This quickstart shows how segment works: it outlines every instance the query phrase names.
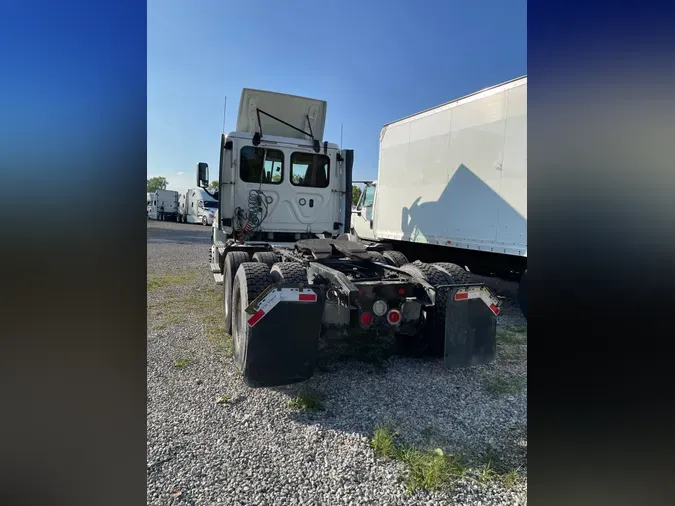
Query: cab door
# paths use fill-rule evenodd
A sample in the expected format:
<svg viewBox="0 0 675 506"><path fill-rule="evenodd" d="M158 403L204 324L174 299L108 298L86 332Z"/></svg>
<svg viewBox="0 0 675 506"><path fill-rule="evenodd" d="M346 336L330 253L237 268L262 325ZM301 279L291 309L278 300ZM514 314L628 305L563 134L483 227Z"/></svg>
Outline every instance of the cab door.
<svg viewBox="0 0 675 506"><path fill-rule="evenodd" d="M291 191L289 203L294 210L299 222L306 225L314 233L334 232L336 223L344 221L339 217L341 190L337 167L335 163L336 158L334 151L316 153L310 150L289 150L288 167L288 187Z"/></svg>
<svg viewBox="0 0 675 506"><path fill-rule="evenodd" d="M376 189L376 182L365 184L355 211L352 214L352 226L356 235L361 239L370 240L375 240L373 225L373 207Z"/></svg>

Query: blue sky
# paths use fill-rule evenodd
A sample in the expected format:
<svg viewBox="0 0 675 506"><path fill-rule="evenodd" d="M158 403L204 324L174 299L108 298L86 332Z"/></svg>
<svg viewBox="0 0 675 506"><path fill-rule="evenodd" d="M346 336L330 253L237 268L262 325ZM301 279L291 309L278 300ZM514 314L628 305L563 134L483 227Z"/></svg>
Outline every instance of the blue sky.
<svg viewBox="0 0 675 506"><path fill-rule="evenodd" d="M329 102L325 140L340 143L340 125L344 125L343 147L355 149L354 180L377 177L379 130L386 123L492 85L526 74L527 66L526 0L420 0L414 2L363 0L322 1L291 0L284 2L262 0L252 3L221 0L148 0L147 38L148 176L165 175L171 189L185 189L193 185L196 162L208 161L215 179L220 134L223 126L223 104L227 95L226 131L234 131L241 88L258 88L321 99Z"/></svg>

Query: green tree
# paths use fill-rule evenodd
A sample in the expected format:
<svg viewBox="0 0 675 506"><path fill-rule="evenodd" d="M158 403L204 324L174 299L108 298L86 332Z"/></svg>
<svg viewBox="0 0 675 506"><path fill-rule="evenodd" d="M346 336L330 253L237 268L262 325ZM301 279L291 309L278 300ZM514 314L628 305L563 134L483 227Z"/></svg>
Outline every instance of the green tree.
<svg viewBox="0 0 675 506"><path fill-rule="evenodd" d="M357 205L361 195L361 190L358 186L354 185L352 185L352 205Z"/></svg>
<svg viewBox="0 0 675 506"><path fill-rule="evenodd" d="M219 181L211 181L208 188L212 190L215 190L219 188Z"/></svg>
<svg viewBox="0 0 675 506"><path fill-rule="evenodd" d="M147 180L147 192L150 193L154 192L158 190L165 190L168 185L168 181L164 177L158 176Z"/></svg>

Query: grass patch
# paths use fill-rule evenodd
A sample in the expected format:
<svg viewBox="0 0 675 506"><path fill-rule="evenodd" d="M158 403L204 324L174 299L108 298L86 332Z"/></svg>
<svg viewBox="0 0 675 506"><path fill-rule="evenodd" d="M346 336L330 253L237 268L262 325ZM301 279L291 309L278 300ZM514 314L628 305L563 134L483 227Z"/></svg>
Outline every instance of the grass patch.
<svg viewBox="0 0 675 506"><path fill-rule="evenodd" d="M322 401L323 397L320 393L313 390L307 390L292 398L287 405L292 409L303 411L322 411L325 409Z"/></svg>
<svg viewBox="0 0 675 506"><path fill-rule="evenodd" d="M450 487L459 479L467 478L483 484L498 482L509 488L513 487L519 479L519 475L516 470L501 474L493 469L491 460L472 473L459 455L446 455L440 447L433 450L423 450L397 443L398 434L386 427L377 427L373 435L371 445L376 455L381 458L398 460L406 465L405 483L409 493L419 490L431 491Z"/></svg>
<svg viewBox="0 0 675 506"><path fill-rule="evenodd" d="M515 394L521 391L524 386L524 382L521 378L513 377L510 378L496 377L494 378L488 378L485 383L486 390L492 395L496 397Z"/></svg>
<svg viewBox="0 0 675 506"><path fill-rule="evenodd" d="M517 470L513 470L509 472L501 475L501 480L504 487L510 489L514 487L521 479L520 475Z"/></svg>
<svg viewBox="0 0 675 506"><path fill-rule="evenodd" d="M497 331L497 342L504 344L527 344L527 327L523 326L509 326L505 327L500 327Z"/></svg>
<svg viewBox="0 0 675 506"><path fill-rule="evenodd" d="M221 405L226 404L228 404L230 401L230 397L226 395L224 395L216 399L216 403Z"/></svg>
<svg viewBox="0 0 675 506"><path fill-rule="evenodd" d="M385 427L377 427L374 433L371 443L376 455L383 458L396 458L398 449L397 450L394 438L397 435Z"/></svg>
<svg viewBox="0 0 675 506"><path fill-rule="evenodd" d="M147 278L147 291L155 290L171 286L180 285L188 282L196 278L196 271L187 271L177 274L158 274L148 273Z"/></svg>
<svg viewBox="0 0 675 506"><path fill-rule="evenodd" d="M174 362L174 367L178 369L181 369L186 367L192 362L192 358L188 357L184 357Z"/></svg>
<svg viewBox="0 0 675 506"><path fill-rule="evenodd" d="M231 337L225 333L223 299L222 290L212 287L196 289L186 296L181 298L173 297L167 297L148 306L148 314L158 321L152 327L165 328L169 326L178 325L197 320L203 323L205 327L205 332L209 341L214 344L223 355L228 358L232 356L232 350Z"/></svg>
<svg viewBox="0 0 675 506"><path fill-rule="evenodd" d="M408 474L406 478L406 484L410 493L416 490L436 490L448 487L457 480L466 476L468 471L457 455L447 455L439 448L432 451L424 451L414 448L405 448L400 451L400 459L408 466Z"/></svg>

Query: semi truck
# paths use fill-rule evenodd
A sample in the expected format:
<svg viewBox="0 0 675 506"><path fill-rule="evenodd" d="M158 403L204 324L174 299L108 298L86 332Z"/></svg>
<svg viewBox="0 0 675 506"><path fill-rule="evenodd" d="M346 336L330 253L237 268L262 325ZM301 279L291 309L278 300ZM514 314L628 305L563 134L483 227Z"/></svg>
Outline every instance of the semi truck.
<svg viewBox="0 0 675 506"><path fill-rule="evenodd" d="M383 243L368 244L350 239L353 151L323 140L327 106L325 101L260 90L243 89L235 132L221 135L218 174L218 214L213 224L209 263L215 282L223 287L224 331L232 336L234 364L248 387L279 386L303 381L313 376L320 337L394 337L400 353L441 357L448 368L465 367L492 362L496 349L496 321L501 301L483 284L471 282L464 268L445 262L438 263L408 262L405 255ZM207 162L196 164L197 186L206 191L210 178Z"/></svg>
<svg viewBox="0 0 675 506"><path fill-rule="evenodd" d="M528 314L527 293L527 79L526 75L385 125L381 130L377 181L363 181L361 197L352 217L350 234L362 241L386 243L410 259L428 262L447 261L466 267L475 274L519 281L518 300L524 316Z"/></svg>
<svg viewBox="0 0 675 506"><path fill-rule="evenodd" d="M212 226L215 214L217 212L218 204L217 199L202 188L192 188L180 195L179 199L178 214L178 221L184 223L195 223L207 226Z"/></svg>
<svg viewBox="0 0 675 506"><path fill-rule="evenodd" d="M151 198L148 209L148 217L154 220L177 221L178 215L178 192L171 190L158 190L147 195Z"/></svg>

